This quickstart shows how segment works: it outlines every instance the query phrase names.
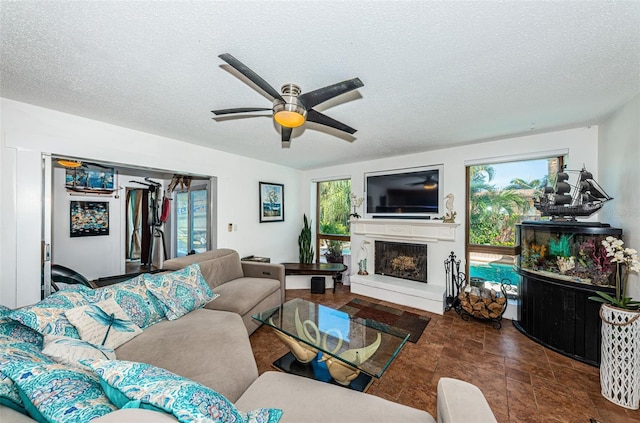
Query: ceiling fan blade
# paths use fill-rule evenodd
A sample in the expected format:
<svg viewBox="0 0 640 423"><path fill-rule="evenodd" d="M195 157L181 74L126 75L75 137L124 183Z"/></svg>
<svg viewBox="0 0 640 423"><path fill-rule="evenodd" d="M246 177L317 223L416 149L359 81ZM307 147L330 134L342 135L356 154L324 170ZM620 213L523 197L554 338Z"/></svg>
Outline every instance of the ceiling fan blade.
<svg viewBox="0 0 640 423"><path fill-rule="evenodd" d="M305 106L307 110L321 103L339 95L343 94L363 86L363 84L359 78L355 78L353 79L341 82L328 86L300 95L299 99Z"/></svg>
<svg viewBox="0 0 640 423"><path fill-rule="evenodd" d="M357 130L348 126L325 115L312 109L307 111L307 121L313 122L327 126L346 132L350 134L354 134Z"/></svg>
<svg viewBox="0 0 640 423"><path fill-rule="evenodd" d="M284 101L279 92L275 90L272 86L259 76L253 71L245 65L230 54L227 53L217 56L226 62L245 76L272 97L272 102L275 98Z"/></svg>
<svg viewBox="0 0 640 423"><path fill-rule="evenodd" d="M281 126L282 134L282 148L290 148L291 141L290 140L292 132L292 128Z"/></svg>
<svg viewBox="0 0 640 423"><path fill-rule="evenodd" d="M272 111L272 109L270 108L234 108L232 109L228 109L212 110L211 112L215 114L216 115L221 115L238 113L242 113L260 111Z"/></svg>

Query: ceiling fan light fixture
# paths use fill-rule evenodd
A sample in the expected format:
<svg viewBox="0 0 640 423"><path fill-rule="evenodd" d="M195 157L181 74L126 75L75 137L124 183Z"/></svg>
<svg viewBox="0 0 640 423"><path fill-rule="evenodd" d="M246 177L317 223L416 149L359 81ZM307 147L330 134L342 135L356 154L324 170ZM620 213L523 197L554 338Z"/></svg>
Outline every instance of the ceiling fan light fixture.
<svg viewBox="0 0 640 423"><path fill-rule="evenodd" d="M277 123L285 127L291 128L295 128L303 125L306 119L306 110L301 105L293 103L278 103L273 108L274 118Z"/></svg>
<svg viewBox="0 0 640 423"><path fill-rule="evenodd" d="M76 160L62 159L58 159L57 162L59 165L65 168L70 168L72 169L77 168L82 166L82 162Z"/></svg>
<svg viewBox="0 0 640 423"><path fill-rule="evenodd" d="M424 189L429 190L435 189L438 185L436 182L425 182L423 186Z"/></svg>

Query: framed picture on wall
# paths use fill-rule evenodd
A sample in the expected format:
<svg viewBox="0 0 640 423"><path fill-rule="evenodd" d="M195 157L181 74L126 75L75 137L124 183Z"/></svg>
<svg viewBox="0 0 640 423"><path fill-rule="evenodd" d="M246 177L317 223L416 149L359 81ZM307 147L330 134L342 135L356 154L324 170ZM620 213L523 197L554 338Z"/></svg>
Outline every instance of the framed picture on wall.
<svg viewBox="0 0 640 423"><path fill-rule="evenodd" d="M259 182L259 193L260 215L260 222L280 222L284 221L284 185L282 184L263 182Z"/></svg>
<svg viewBox="0 0 640 423"><path fill-rule="evenodd" d="M70 206L70 237L77 237L94 236L109 235L109 203L98 201L71 201Z"/></svg>

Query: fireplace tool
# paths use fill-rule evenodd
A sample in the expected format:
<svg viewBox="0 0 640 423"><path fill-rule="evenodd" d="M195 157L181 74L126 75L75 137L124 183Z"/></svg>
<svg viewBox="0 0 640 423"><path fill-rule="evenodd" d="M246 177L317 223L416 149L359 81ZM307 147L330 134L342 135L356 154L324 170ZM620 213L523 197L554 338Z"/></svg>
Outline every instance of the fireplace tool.
<svg viewBox="0 0 640 423"><path fill-rule="evenodd" d="M466 276L464 272L460 272L460 260L456 260L456 256L453 251L452 251L448 259L444 261L446 276L446 289L445 312L453 308L457 310L459 307L459 300L458 296L461 288L464 284L466 280Z"/></svg>

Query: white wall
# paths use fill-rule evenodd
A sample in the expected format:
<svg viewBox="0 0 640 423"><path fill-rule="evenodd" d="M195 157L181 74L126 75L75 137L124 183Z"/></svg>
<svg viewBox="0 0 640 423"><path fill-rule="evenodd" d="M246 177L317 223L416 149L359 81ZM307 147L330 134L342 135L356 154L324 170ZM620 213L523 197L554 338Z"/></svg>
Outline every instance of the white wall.
<svg viewBox="0 0 640 423"><path fill-rule="evenodd" d="M614 199L605 205L602 213L604 222L623 229L624 246L640 250L640 101L640 94L618 110L599 126L599 146L598 150L600 177L600 183ZM640 277L636 274L631 274L628 282L629 296L640 299Z"/></svg>
<svg viewBox="0 0 640 423"><path fill-rule="evenodd" d="M300 195L304 198L312 198L310 191L314 181L333 178L337 176L350 176L352 181L352 191L362 198L364 191L364 172L442 164L444 165L444 194L453 193L455 197L454 209L457 213L456 222L461 224L457 229L455 242L445 242L429 243L428 248L429 259L428 270L428 282L438 285L445 285L444 262L452 250L464 264L465 248L464 223L466 218L464 202L465 194L465 161L511 156L519 157L523 155L562 149L568 149L569 153L568 162L569 168L579 168L584 163L597 179L598 158L597 154L598 132L596 127L575 129L500 140L478 144L431 151L396 157L313 170L305 172L305 182L302 187L305 191ZM351 247L357 250L361 244L363 237L353 235ZM357 255L352 255L350 270L357 272ZM313 216L311 204L305 204L305 213ZM362 207L358 212L363 215Z"/></svg>
<svg viewBox="0 0 640 423"><path fill-rule="evenodd" d="M302 211L299 198L301 171L178 141L3 98L0 102L1 111L2 167L0 171L1 202L0 225L3 231L0 241L0 278L0 304L12 307L33 303L40 299L41 194L42 186L41 154L45 153L168 170L177 173L190 173L217 177L218 246L236 249L242 256L252 254L271 257L273 262L296 261L298 256L297 237L302 224ZM283 183L285 187L285 222L260 224L258 217L258 181ZM227 233L227 223L233 223L237 230Z"/></svg>

